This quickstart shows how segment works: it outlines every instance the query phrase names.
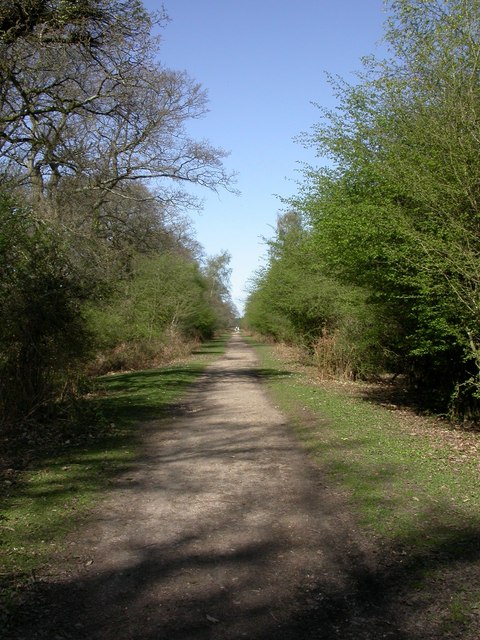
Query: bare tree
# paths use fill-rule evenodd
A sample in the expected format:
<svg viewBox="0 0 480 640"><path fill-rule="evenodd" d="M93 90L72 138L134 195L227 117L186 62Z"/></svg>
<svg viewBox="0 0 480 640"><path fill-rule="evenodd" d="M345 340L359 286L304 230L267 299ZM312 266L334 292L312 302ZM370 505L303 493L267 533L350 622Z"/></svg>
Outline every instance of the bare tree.
<svg viewBox="0 0 480 640"><path fill-rule="evenodd" d="M185 122L207 113L207 99L205 91L185 74L165 69L154 58L160 42L151 36L152 24L163 24L166 16L147 14L141 2L93 0L83 2L21 0L0 6L0 162L3 169L28 187L36 206L59 216L58 198L60 190L67 187L78 194L89 192L91 209L95 216L112 197L125 198L124 184L155 179L158 197L167 205L190 201L181 187L181 183L194 183L213 189L230 186L232 176L227 174L222 163L225 152L206 143L191 140L185 130Z"/></svg>

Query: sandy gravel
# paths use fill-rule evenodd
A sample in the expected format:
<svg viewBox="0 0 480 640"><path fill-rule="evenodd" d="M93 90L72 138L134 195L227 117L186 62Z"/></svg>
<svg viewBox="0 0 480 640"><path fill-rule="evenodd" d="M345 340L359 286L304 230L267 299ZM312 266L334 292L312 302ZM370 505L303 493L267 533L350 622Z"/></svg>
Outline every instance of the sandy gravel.
<svg viewBox="0 0 480 640"><path fill-rule="evenodd" d="M240 337L234 336L225 355L210 366L179 409L167 419L152 422L145 426L144 454L135 469L118 480L93 521L73 537L62 565L40 584L34 609L42 608L32 628L16 632L16 638L131 640L196 640L328 638L357 639L404 638L391 612L384 606L378 586L372 580L376 552L359 535L341 495L325 485L321 471L313 465L292 434L284 418L268 399L257 371L255 353Z"/></svg>

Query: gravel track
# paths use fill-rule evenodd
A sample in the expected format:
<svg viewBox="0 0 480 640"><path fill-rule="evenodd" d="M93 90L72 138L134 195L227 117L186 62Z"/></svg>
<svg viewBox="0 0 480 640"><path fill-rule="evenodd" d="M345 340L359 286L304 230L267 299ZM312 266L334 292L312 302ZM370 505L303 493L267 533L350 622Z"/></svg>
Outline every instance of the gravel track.
<svg viewBox="0 0 480 640"><path fill-rule="evenodd" d="M382 585L375 580L376 549L358 533L341 494L326 485L321 471L309 460L280 413L267 398L259 372L254 351L238 335L233 337L224 356L211 365L170 417L145 424L144 451L135 468L119 478L91 521L71 538L65 558L38 585L33 602L24 604L41 613L22 630L16 631L15 639L162 640L197 640L329 638L354 639L406 638L383 600Z"/></svg>

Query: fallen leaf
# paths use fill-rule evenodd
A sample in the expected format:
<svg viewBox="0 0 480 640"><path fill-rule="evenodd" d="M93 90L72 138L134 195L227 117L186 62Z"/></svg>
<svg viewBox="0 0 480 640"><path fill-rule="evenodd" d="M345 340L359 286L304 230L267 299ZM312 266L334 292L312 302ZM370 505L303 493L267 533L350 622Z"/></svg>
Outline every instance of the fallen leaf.
<svg viewBox="0 0 480 640"><path fill-rule="evenodd" d="M210 622L214 623L218 623L219 621L219 620L207 614L206 615L206 619Z"/></svg>

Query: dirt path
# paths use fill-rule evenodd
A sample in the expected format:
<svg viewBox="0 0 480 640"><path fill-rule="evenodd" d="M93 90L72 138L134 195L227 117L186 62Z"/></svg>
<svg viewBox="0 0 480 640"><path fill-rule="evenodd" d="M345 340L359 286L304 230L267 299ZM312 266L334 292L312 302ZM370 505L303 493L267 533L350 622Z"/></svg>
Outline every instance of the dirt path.
<svg viewBox="0 0 480 640"><path fill-rule="evenodd" d="M69 562L39 585L33 610L42 611L34 625L16 634L16 638L135 640L267 639L320 638L362 639L405 638L371 578L375 553L364 540L362 544L340 496L325 486L321 472L314 467L291 434L281 414L269 403L255 370L256 360L253 350L234 336L225 355L207 370L174 417L146 425L144 454L135 470L120 479L102 506L101 514L69 543Z"/></svg>

